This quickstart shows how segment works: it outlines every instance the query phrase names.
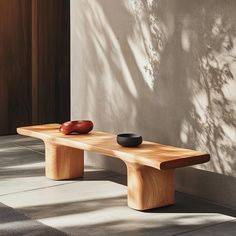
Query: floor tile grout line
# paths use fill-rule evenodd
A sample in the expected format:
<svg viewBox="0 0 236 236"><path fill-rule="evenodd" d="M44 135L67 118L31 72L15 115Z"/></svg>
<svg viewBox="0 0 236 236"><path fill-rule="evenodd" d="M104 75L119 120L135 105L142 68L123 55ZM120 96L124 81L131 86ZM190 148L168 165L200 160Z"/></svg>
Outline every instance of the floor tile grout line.
<svg viewBox="0 0 236 236"><path fill-rule="evenodd" d="M13 145L20 146L24 147L28 145L22 145L17 143L17 140L13 141L15 140L11 141L13 140L9 141L5 141L4 145ZM37 144L42 143L41 140L37 139L32 139L34 140L24 141L22 142L35 142ZM2 143L0 139L0 145Z"/></svg>
<svg viewBox="0 0 236 236"><path fill-rule="evenodd" d="M64 184L60 184L44 187L42 187L31 189L20 191L9 193L0 195L0 198L4 196L12 195L15 194L29 192L37 190L46 189L54 187L62 186L68 184L72 184L70 183L62 183Z"/></svg>
<svg viewBox="0 0 236 236"><path fill-rule="evenodd" d="M18 147L22 147L28 150L30 150L39 154L45 155L45 153L43 152L37 151L33 149L26 146L24 146L17 144L14 143L14 145L16 145ZM116 173L112 175L107 176L109 177L116 176L122 176L122 174Z"/></svg>
<svg viewBox="0 0 236 236"><path fill-rule="evenodd" d="M219 225L231 222L236 221L236 218L235 218L231 220L227 220L223 222L220 222L205 226L200 227L196 229L190 230L183 232L175 234L171 235L173 236L177 236L182 235L189 233L198 231L204 229L214 227L218 225Z"/></svg>
<svg viewBox="0 0 236 236"><path fill-rule="evenodd" d="M58 184L50 186L43 187L31 189L20 191L4 194L0 194L0 198L4 196L6 196L20 193L29 192L37 190L46 189L60 186L72 184L77 183L79 179L78 178L76 182L76 180L72 181L74 180L70 180L70 182L66 183ZM103 177L106 178L118 176L116 177L121 176L123 176L118 174L112 174L114 175L108 175ZM81 181L83 182L83 179L81 177ZM85 182L87 180L85 179L84 179ZM106 180L105 178L104 180ZM89 181L88 179L87 181Z"/></svg>
<svg viewBox="0 0 236 236"><path fill-rule="evenodd" d="M43 152L38 151L33 149L26 146L24 146L14 143L14 145L18 147L22 147L26 149L37 153L41 155L45 155L45 153Z"/></svg>
<svg viewBox="0 0 236 236"><path fill-rule="evenodd" d="M193 199L199 199L206 202L210 204L216 205L221 207L226 208L230 210L234 210L235 212L235 208L234 208L230 205L223 205L218 202L215 202L203 197L194 195L190 193L180 192L182 191L175 190L175 191L190 197Z"/></svg>
<svg viewBox="0 0 236 236"><path fill-rule="evenodd" d="M202 197L196 197L196 196L191 194L178 191L175 191L189 196L194 199L197 199L195 198L200 199L206 201L211 204L213 204L221 207L228 208L230 210L236 210L230 206L226 205L222 205L216 202L214 202ZM12 144L18 147L22 147L28 150L32 151L41 155L45 155L45 153L43 152L38 151L26 146L17 144L17 143L12 142L11 144ZM116 174L114 176L118 175L120 174ZM1 194L0 196L2 196Z"/></svg>

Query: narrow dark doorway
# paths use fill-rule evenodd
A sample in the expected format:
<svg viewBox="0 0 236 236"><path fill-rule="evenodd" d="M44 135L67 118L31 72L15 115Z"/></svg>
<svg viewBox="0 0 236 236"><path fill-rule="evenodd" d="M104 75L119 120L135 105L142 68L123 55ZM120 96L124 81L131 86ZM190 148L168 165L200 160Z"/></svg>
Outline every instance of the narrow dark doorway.
<svg viewBox="0 0 236 236"><path fill-rule="evenodd" d="M16 127L33 124L56 122L61 122L70 119L70 1L66 0L1 0L0 3L0 134L11 134L16 132Z"/></svg>

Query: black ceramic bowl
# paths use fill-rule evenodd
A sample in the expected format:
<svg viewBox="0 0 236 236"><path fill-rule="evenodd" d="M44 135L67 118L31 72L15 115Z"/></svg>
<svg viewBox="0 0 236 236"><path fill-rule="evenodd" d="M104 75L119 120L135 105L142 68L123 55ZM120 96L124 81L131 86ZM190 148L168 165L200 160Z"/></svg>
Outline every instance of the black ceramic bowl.
<svg viewBox="0 0 236 236"><path fill-rule="evenodd" d="M121 133L123 134L118 134L117 137L117 143L122 146L127 147L135 147L141 144L142 142L142 136L136 134L128 133Z"/></svg>

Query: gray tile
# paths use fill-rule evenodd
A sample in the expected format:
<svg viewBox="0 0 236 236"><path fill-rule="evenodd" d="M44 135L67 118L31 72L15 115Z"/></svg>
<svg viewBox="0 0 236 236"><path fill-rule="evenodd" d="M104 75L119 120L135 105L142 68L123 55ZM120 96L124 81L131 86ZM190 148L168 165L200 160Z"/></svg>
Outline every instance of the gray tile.
<svg viewBox="0 0 236 236"><path fill-rule="evenodd" d="M27 150L23 148L15 147L17 148L11 148L7 151L3 153L0 153L0 195L10 194L22 191L28 191L34 189L52 186L57 185L62 182L57 182L50 180L45 177L44 164L44 156L36 153L32 151Z"/></svg>
<svg viewBox="0 0 236 236"><path fill-rule="evenodd" d="M96 180L106 180L110 178L114 178L118 176L117 173L99 168L89 166L85 166L84 175L85 176L81 179L85 181Z"/></svg>
<svg viewBox="0 0 236 236"><path fill-rule="evenodd" d="M126 200L127 190L126 186L111 181L108 176L108 180L85 180L49 188L14 194L0 197L0 201L5 204L20 210L27 215L35 219L39 219L43 223L78 236L80 232L83 235L171 235L191 230L195 230L201 227L235 219L231 216L225 215L223 213L209 209L195 210L199 207L184 211L184 202L178 210L173 206L163 208L152 211L141 212L128 208ZM182 199L186 201L186 195Z"/></svg>
<svg viewBox="0 0 236 236"><path fill-rule="evenodd" d="M13 146L9 146L11 147L1 148L0 149L0 169L8 167L20 166L26 164L31 164L40 162L44 161L44 156L43 154L39 154L23 147Z"/></svg>
<svg viewBox="0 0 236 236"><path fill-rule="evenodd" d="M176 199L176 203L173 206L169 207L164 207L162 208L149 210L148 212L156 213L193 213L197 214L206 213L220 214L229 216L236 217L236 210L217 205L203 199L192 196L191 195L178 192L176 192L175 195Z"/></svg>
<svg viewBox="0 0 236 236"><path fill-rule="evenodd" d="M201 235L212 235L212 229L216 228L216 232L228 233L232 233L235 229L234 223L228 222L234 220L236 215L234 210L218 206L203 200L186 194L176 192L176 204L172 206L160 208L142 212L133 210L127 207L127 197L126 176L118 175L113 172L86 166L84 178L75 180L65 181L54 181L47 179L44 175L44 163L43 144L37 140L33 140L19 136L13 136L0 139L0 201L23 212L33 219L37 219L46 224L64 231L73 235L133 235L137 236L146 235L174 235L178 234Z"/></svg>
<svg viewBox="0 0 236 236"><path fill-rule="evenodd" d="M38 142L38 139L37 139L30 137L19 135L7 135L5 136L0 136L0 143L9 143L13 144L15 143L19 145L22 144L26 144L28 142Z"/></svg>
<svg viewBox="0 0 236 236"><path fill-rule="evenodd" d="M28 150L34 151L43 155L45 155L45 146L43 142L35 142L31 143L27 145L19 146L22 147Z"/></svg>
<svg viewBox="0 0 236 236"><path fill-rule="evenodd" d="M14 149L17 150L17 148L23 149L24 148L30 150L31 150L44 154L44 143L40 140L35 139L31 138L27 138L17 135L12 135L10 136L0 136L0 157L3 152L7 152L8 153L14 150Z"/></svg>
<svg viewBox="0 0 236 236"><path fill-rule="evenodd" d="M127 176L125 175L112 175L108 177L105 179L119 184L127 186Z"/></svg>
<svg viewBox="0 0 236 236"><path fill-rule="evenodd" d="M6 140L2 140L1 142L0 140L0 149L5 149L9 147L16 146L15 144Z"/></svg>
<svg viewBox="0 0 236 236"><path fill-rule="evenodd" d="M42 155L32 152L27 151L22 162L18 159L9 158L16 164L11 166L10 167L9 162L3 163L6 165L0 168L0 196L2 195L11 194L24 191L30 191L36 189L45 188L58 185L67 184L78 181L85 180L91 180L102 179L107 176L111 176L115 174L108 171L101 171L101 169L89 168L91 167L85 168L84 179L81 178L73 180L57 181L51 180L45 177L45 168L44 158Z"/></svg>
<svg viewBox="0 0 236 236"><path fill-rule="evenodd" d="M3 142L8 142L6 141L11 142L18 139L22 139L23 136L17 135L2 135L4 136L0 136L0 143Z"/></svg>
<svg viewBox="0 0 236 236"><path fill-rule="evenodd" d="M26 149L35 150L33 151L44 153L44 144L42 140L36 139L35 138L18 135L9 135L7 136L0 136L0 150L2 147L2 149L10 147L15 147L13 146L20 147L25 147Z"/></svg>
<svg viewBox="0 0 236 236"><path fill-rule="evenodd" d="M25 147L27 149L32 150L39 153L44 154L45 152L45 146L43 141L38 139L33 139L35 140L26 140L13 143L16 144L14 145Z"/></svg>
<svg viewBox="0 0 236 236"><path fill-rule="evenodd" d="M14 142L16 144L20 146L28 146L36 144L43 144L43 141L42 140L30 137L19 136Z"/></svg>
<svg viewBox="0 0 236 236"><path fill-rule="evenodd" d="M0 195L12 194L23 191L27 191L35 189L48 187L63 184L67 184L76 180L59 181L55 181L45 178L45 171L44 154L40 154L33 151L24 147L15 146L11 144L10 146L0 147ZM84 179L91 179L91 180L108 176L112 175L112 172L101 172L101 169L89 168L89 167L85 169L85 174Z"/></svg>
<svg viewBox="0 0 236 236"><path fill-rule="evenodd" d="M212 226L203 228L199 230L185 233L179 235L188 236L231 236L236 235L236 220L232 220L234 221L231 221L214 225Z"/></svg>
<svg viewBox="0 0 236 236"><path fill-rule="evenodd" d="M59 217L69 215L76 213L84 213L101 209L105 207L122 206L126 205L125 195L126 196L126 186L120 186L116 187L117 184L104 180L78 180L74 182L64 185L25 192L0 197L0 201L8 205L16 208L21 209L32 217L40 219L51 217Z"/></svg>
<svg viewBox="0 0 236 236"><path fill-rule="evenodd" d="M18 236L29 235L27 236L34 235L40 235L61 236L68 236L68 235L50 227L44 225L37 221L31 219L27 217L23 214L1 203L0 204L0 235L5 236Z"/></svg>
<svg viewBox="0 0 236 236"><path fill-rule="evenodd" d="M8 147L15 146L11 139L10 140L9 136L0 136L0 148Z"/></svg>

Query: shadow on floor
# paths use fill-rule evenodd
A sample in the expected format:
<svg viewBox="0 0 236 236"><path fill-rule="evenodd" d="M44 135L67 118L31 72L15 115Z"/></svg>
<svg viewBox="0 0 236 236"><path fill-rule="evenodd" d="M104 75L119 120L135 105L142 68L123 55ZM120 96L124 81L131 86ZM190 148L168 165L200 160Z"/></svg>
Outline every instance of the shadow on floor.
<svg viewBox="0 0 236 236"><path fill-rule="evenodd" d="M70 227L63 227L62 230L66 232L73 232L73 235L102 235L125 236L172 236L183 235L190 236L215 235L220 236L224 235L226 236L230 236L234 235L236 228L236 221L229 221L225 223L218 223L212 224L206 221L205 224L195 223L180 223L182 219L179 216L179 221L166 220L165 222L158 222L158 220L150 222L130 220L129 221L125 220L111 221L104 223L92 224L88 224L84 226L78 227L74 226ZM219 227L217 226L222 226L217 232L215 227ZM208 232L207 234L203 234L206 229ZM223 228L227 226L227 229ZM194 218L191 220L194 221Z"/></svg>

